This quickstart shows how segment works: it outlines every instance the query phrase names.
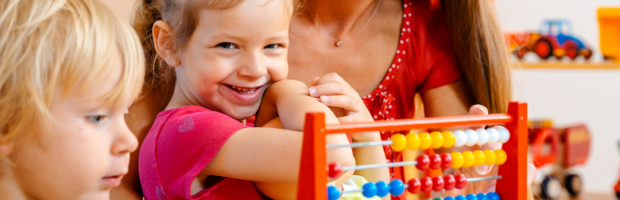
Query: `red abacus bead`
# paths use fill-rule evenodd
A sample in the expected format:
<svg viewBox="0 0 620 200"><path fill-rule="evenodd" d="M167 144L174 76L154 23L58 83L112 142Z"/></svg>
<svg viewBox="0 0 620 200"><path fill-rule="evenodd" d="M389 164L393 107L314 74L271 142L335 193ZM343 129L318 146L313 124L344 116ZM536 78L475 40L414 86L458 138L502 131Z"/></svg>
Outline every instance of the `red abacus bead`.
<svg viewBox="0 0 620 200"><path fill-rule="evenodd" d="M439 176L435 177L432 178L433 185L432 189L435 191L440 191L444 189L444 182L443 177Z"/></svg>
<svg viewBox="0 0 620 200"><path fill-rule="evenodd" d="M447 169L451 167L452 163L452 159L449 153L443 153L445 154L441 154L441 161L442 159L441 168L443 169Z"/></svg>
<svg viewBox="0 0 620 200"><path fill-rule="evenodd" d="M438 169L440 167L442 159L441 159L440 155L436 154L429 156L430 161L430 165L429 168L432 169Z"/></svg>
<svg viewBox="0 0 620 200"><path fill-rule="evenodd" d="M421 184L421 188L420 191L425 192L430 192L432 188L433 184L432 179L428 177L425 177L420 179Z"/></svg>
<svg viewBox="0 0 620 200"><path fill-rule="evenodd" d="M430 165L430 161L428 156L426 155L421 155L416 158L416 162L417 160L416 168L419 170L424 170L428 169L429 165Z"/></svg>
<svg viewBox="0 0 620 200"><path fill-rule="evenodd" d="M457 174L456 176L455 174L455 187L458 189L462 189L466 187L467 183L467 177L466 179L465 175L461 174Z"/></svg>
<svg viewBox="0 0 620 200"><path fill-rule="evenodd" d="M456 183L455 180L454 176L450 175L447 175L443 177L444 181L444 189L446 190L450 190L454 188Z"/></svg>
<svg viewBox="0 0 620 200"><path fill-rule="evenodd" d="M421 188L421 183L419 179L415 178L414 179L410 179L407 183L408 187L407 189L409 193L415 193L413 194L420 192Z"/></svg>
<svg viewBox="0 0 620 200"><path fill-rule="evenodd" d="M328 176L332 178L339 176L342 170L341 165L339 163L335 162L336 163L330 163L328 167Z"/></svg>

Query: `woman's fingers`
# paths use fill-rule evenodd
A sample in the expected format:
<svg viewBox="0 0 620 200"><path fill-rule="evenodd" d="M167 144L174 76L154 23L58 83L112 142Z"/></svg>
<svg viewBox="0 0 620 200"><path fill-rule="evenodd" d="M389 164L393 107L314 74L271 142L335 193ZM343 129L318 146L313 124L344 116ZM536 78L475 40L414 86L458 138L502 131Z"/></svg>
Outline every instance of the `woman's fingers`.
<svg viewBox="0 0 620 200"><path fill-rule="evenodd" d="M365 106L362 102L352 98L350 96L344 95L338 95L328 96L324 95L319 97L319 101L329 107L335 107L342 108L347 111L357 113L362 109L364 108L360 106Z"/></svg>
<svg viewBox="0 0 620 200"><path fill-rule="evenodd" d="M338 82L329 82L331 83L326 83L314 86L309 88L308 91L310 95L310 96L317 97L324 95L352 95L359 96L354 90L344 83Z"/></svg>
<svg viewBox="0 0 620 200"><path fill-rule="evenodd" d="M488 115L488 111L486 107L482 105L478 104L471 106L469 112L468 116L469 115ZM483 125L480 125L476 126L471 126L470 128L475 130L481 128L485 128L485 126Z"/></svg>
<svg viewBox="0 0 620 200"><path fill-rule="evenodd" d="M535 178L537 174L537 170L535 166L533 164L529 163L527 165L527 187L529 188L531 184Z"/></svg>
<svg viewBox="0 0 620 200"><path fill-rule="evenodd" d="M333 73L329 73L317 79L317 77L314 78L312 86L326 84L326 83L337 82L347 83L345 80L336 73L332 72Z"/></svg>

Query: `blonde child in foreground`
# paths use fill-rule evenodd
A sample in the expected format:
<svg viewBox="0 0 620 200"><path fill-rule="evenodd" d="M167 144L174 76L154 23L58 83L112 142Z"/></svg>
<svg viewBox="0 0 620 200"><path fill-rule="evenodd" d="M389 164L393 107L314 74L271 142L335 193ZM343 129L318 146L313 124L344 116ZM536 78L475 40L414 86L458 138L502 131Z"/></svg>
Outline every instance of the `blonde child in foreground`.
<svg viewBox="0 0 620 200"><path fill-rule="evenodd" d="M262 199L260 193L275 199L294 199L299 167L304 113L314 111L326 113L327 123L334 124L339 121L328 107L307 95L308 87L299 81L285 80L288 72L287 55L289 25L295 2L291 0L231 0L180 1L144 1L137 15L137 31L147 31L146 35L153 35L142 39L152 41L145 45L147 57L160 59L164 62L153 63L151 72L161 72L152 76L175 76L175 89L171 100L164 111L159 113L140 150L139 173L145 199ZM385 162L382 147L365 149L365 159L357 159L353 150L346 148L328 151L327 160L349 166L375 158L380 162ZM275 117L265 113L267 119L258 114L257 118L267 122L271 128L246 126L241 121L254 115L263 101L271 103L263 106L262 110L272 105L277 109ZM343 133L327 137L327 144L344 144L349 142ZM339 186L350 178L354 171L349 171L338 178L329 180ZM369 173L369 179L376 181L382 176L386 182L389 176L385 168L383 173ZM372 132L353 139L381 140L378 132Z"/></svg>
<svg viewBox="0 0 620 200"><path fill-rule="evenodd" d="M123 22L102 4L94 0L2 0L0 4L0 49L0 199L109 199L109 190L120 184L121 179L127 171L129 154L137 148L137 140L125 124L124 117L127 109L138 95L144 78L144 60L139 40L129 25Z"/></svg>

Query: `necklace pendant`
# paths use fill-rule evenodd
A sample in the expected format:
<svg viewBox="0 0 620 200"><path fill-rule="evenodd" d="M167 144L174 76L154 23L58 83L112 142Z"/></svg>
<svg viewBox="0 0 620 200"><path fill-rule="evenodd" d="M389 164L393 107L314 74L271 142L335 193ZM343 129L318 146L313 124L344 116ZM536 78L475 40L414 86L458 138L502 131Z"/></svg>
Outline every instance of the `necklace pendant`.
<svg viewBox="0 0 620 200"><path fill-rule="evenodd" d="M340 40L336 42L335 45L336 47L340 47L343 43L342 40Z"/></svg>

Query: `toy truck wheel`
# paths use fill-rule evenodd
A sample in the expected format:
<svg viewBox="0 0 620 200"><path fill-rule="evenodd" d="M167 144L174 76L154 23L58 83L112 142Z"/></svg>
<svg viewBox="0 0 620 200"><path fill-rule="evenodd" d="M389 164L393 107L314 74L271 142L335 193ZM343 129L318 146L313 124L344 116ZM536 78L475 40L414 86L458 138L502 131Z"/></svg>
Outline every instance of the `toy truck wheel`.
<svg viewBox="0 0 620 200"><path fill-rule="evenodd" d="M579 53L577 48L575 47L571 47L567 49L567 55L571 60L575 60L578 57Z"/></svg>
<svg viewBox="0 0 620 200"><path fill-rule="evenodd" d="M541 198L545 199L550 200L556 199L560 197L562 189L562 185L558 179L552 176L546 176L541 185Z"/></svg>
<svg viewBox="0 0 620 200"><path fill-rule="evenodd" d="M522 47L515 51L515 55L519 60L520 58L520 60L524 58L526 52L525 48Z"/></svg>
<svg viewBox="0 0 620 200"><path fill-rule="evenodd" d="M572 197L577 197L581 191L582 189L582 181L580 176L576 174L569 174L565 179L565 186L568 192L571 196Z"/></svg>
<svg viewBox="0 0 620 200"><path fill-rule="evenodd" d="M581 55L587 60L589 60L592 55L593 54L591 49L585 49L581 51Z"/></svg>
<svg viewBox="0 0 620 200"><path fill-rule="evenodd" d="M542 59L548 59L551 55L552 57L552 52L553 48L550 42L546 40L541 40L537 42L535 46L535 53Z"/></svg>

